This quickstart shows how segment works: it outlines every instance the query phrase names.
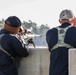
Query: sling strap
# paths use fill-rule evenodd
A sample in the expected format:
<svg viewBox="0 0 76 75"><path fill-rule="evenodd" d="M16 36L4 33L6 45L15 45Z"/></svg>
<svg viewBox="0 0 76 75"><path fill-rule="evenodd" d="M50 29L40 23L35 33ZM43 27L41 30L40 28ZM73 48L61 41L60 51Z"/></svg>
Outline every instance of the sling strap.
<svg viewBox="0 0 76 75"><path fill-rule="evenodd" d="M14 59L11 55L11 54L7 52L7 51L2 48L1 43L0 44L0 50L7 54L9 56L13 59ZM6 34L0 34L0 40L1 42L1 38Z"/></svg>

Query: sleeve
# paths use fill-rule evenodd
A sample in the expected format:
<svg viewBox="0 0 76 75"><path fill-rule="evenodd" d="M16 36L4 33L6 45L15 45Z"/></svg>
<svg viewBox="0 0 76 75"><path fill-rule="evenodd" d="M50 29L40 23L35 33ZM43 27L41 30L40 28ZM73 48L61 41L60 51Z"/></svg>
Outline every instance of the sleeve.
<svg viewBox="0 0 76 75"><path fill-rule="evenodd" d="M49 40L48 40L50 33L49 35L50 30L48 30L46 34L46 41L48 45Z"/></svg>
<svg viewBox="0 0 76 75"><path fill-rule="evenodd" d="M48 46L49 51L51 52L51 48L55 45L56 39L55 40L56 36L57 35L54 35L56 31L55 32L56 28L51 28L53 29L48 30L46 34L46 42Z"/></svg>
<svg viewBox="0 0 76 75"><path fill-rule="evenodd" d="M49 43L49 38L48 40L49 36L48 37L49 33L49 29L46 34L46 42L48 46L48 50L50 51L49 45L48 41Z"/></svg>
<svg viewBox="0 0 76 75"><path fill-rule="evenodd" d="M23 44L24 43L21 43L14 35L12 38L12 47L15 53L20 56L24 56L25 57L29 55L29 51L28 50Z"/></svg>

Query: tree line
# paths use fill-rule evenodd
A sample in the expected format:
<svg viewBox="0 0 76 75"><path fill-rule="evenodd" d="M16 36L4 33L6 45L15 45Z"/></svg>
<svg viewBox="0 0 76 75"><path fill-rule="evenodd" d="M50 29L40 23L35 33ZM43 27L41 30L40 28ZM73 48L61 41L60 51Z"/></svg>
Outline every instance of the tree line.
<svg viewBox="0 0 76 75"><path fill-rule="evenodd" d="M44 24L39 25L41 26L36 25L38 24L30 20L27 21L29 22L23 21L21 24L27 29L31 29L33 33L40 34L44 34L48 31L46 30L49 30L50 26L49 28L48 24L44 25ZM1 29L4 24L5 20L3 18L0 22L0 27Z"/></svg>

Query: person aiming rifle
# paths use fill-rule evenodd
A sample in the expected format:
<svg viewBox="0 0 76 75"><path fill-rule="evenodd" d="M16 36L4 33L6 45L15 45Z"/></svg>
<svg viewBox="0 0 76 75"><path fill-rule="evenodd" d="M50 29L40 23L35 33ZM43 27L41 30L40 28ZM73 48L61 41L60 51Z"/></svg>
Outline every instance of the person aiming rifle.
<svg viewBox="0 0 76 75"><path fill-rule="evenodd" d="M38 35L34 34L30 31L27 30L27 28L26 30L24 26L21 26L20 29L20 31L18 35L20 35L18 37L21 41L22 42L26 45L25 46L29 47L28 46L29 44L33 44L34 48L36 47L34 41L32 40L36 37L41 37L41 35ZM25 42L26 41L28 42Z"/></svg>
<svg viewBox="0 0 76 75"><path fill-rule="evenodd" d="M21 23L20 19L18 17L14 16L9 16L5 21L4 26L0 31L0 75L18 75L18 73L15 60L16 56L26 57L30 54L29 53L28 49L24 46L23 45L16 37L17 36L13 36L17 34L18 34L20 29Z"/></svg>

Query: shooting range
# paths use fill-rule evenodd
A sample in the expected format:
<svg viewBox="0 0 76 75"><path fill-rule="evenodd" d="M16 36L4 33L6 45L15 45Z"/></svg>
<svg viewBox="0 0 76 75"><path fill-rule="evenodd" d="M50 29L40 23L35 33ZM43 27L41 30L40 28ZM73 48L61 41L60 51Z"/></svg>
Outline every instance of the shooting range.
<svg viewBox="0 0 76 75"><path fill-rule="evenodd" d="M43 47L41 48L30 48L30 55L27 57L25 57L21 58L20 62L20 66L18 70L19 75L49 75L49 68L50 58L49 54L50 56L50 54L47 48Z"/></svg>

